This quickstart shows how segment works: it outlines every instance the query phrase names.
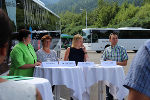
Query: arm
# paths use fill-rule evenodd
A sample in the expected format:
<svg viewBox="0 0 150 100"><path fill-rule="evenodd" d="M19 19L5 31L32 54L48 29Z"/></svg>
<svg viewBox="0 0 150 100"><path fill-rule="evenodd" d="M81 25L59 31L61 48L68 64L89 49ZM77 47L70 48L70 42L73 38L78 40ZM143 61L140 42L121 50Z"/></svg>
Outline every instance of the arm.
<svg viewBox="0 0 150 100"><path fill-rule="evenodd" d="M70 48L67 48L66 53L65 51L64 61L68 61L69 54L70 52Z"/></svg>
<svg viewBox="0 0 150 100"><path fill-rule="evenodd" d="M23 58L23 52L19 49L21 48L16 48L12 50L11 55L10 53L12 63L15 64L16 68L24 69L29 68L31 68L37 66L41 64L40 62L36 62L35 64L26 64Z"/></svg>
<svg viewBox="0 0 150 100"><path fill-rule="evenodd" d="M85 52L84 59L85 62L88 61L88 57L89 59L87 52Z"/></svg>
<svg viewBox="0 0 150 100"><path fill-rule="evenodd" d="M125 87L130 90L128 100L146 100L150 100L150 97L149 92L150 94L149 85L150 82L149 77L149 73L150 73L149 69L150 61L149 63L150 57L149 51L145 45L141 47L140 47L130 66L130 68L127 75L126 74L126 78L124 82L124 87ZM148 47L150 47L149 45ZM149 96L149 99L148 98Z"/></svg>
<svg viewBox="0 0 150 100"><path fill-rule="evenodd" d="M83 49L84 53L84 61L86 62L87 61L89 57L88 56L87 51L84 45Z"/></svg>
<svg viewBox="0 0 150 100"><path fill-rule="evenodd" d="M36 89L36 100L42 100L42 98L40 92L39 93L38 89Z"/></svg>
<svg viewBox="0 0 150 100"><path fill-rule="evenodd" d="M127 64L127 60L122 61L124 62L117 62L117 65L126 66Z"/></svg>
<svg viewBox="0 0 150 100"><path fill-rule="evenodd" d="M38 51L36 53L37 57L37 61L41 62L40 58L39 54L40 55Z"/></svg>
<svg viewBox="0 0 150 100"><path fill-rule="evenodd" d="M100 59L101 62L101 60L106 61L107 60L106 57L106 49L105 49Z"/></svg>
<svg viewBox="0 0 150 100"><path fill-rule="evenodd" d="M126 66L127 65L128 55L125 48L123 48L122 55L123 62L117 62L117 65Z"/></svg>
<svg viewBox="0 0 150 100"><path fill-rule="evenodd" d="M25 65L18 67L21 69L23 69L32 68L36 66L40 66L42 64L39 62L34 63L36 64L23 64Z"/></svg>
<svg viewBox="0 0 150 100"><path fill-rule="evenodd" d="M129 90L128 100L150 100L150 98L147 96L143 94L142 94L139 92L131 88Z"/></svg>
<svg viewBox="0 0 150 100"><path fill-rule="evenodd" d="M42 62L43 57L39 49L36 53L37 59L38 62Z"/></svg>
<svg viewBox="0 0 150 100"><path fill-rule="evenodd" d="M59 61L59 59L58 59L56 51L53 50L56 61Z"/></svg>

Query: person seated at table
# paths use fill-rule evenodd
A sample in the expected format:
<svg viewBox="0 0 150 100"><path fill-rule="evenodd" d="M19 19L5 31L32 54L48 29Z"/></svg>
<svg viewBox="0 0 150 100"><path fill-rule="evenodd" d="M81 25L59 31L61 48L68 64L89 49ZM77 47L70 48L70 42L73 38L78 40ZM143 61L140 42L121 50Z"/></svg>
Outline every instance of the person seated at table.
<svg viewBox="0 0 150 100"><path fill-rule="evenodd" d="M50 50L50 46L52 41L52 37L48 35L44 35L41 39L42 45L43 47L36 52L38 62L39 61L40 62L53 61L58 61L58 58L56 52L54 50Z"/></svg>
<svg viewBox="0 0 150 100"><path fill-rule="evenodd" d="M103 60L106 61L116 61L117 63L117 65L126 66L127 64L128 56L125 48L121 46L117 45L118 41L118 37L117 33L111 33L109 37L109 41L111 42L111 46L107 47L104 51L102 57L103 55Z"/></svg>
<svg viewBox="0 0 150 100"><path fill-rule="evenodd" d="M66 53L65 51L64 61L75 61L76 62L76 66L78 62L83 62L87 61L88 57L86 49L84 45L83 44L83 37L79 34L78 34L74 36L72 42L72 46L67 48Z"/></svg>
<svg viewBox="0 0 150 100"><path fill-rule="evenodd" d="M130 90L129 91L128 100L150 100L150 84L149 86L150 82L150 40L149 40L145 42L139 49L130 66L130 68L127 75L125 79L124 86L125 87Z"/></svg>
<svg viewBox="0 0 150 100"><path fill-rule="evenodd" d="M10 55L11 59L11 63L9 75L14 76L25 76L32 77L33 75L34 67L37 66L38 66L42 63L38 62L37 61L37 57L33 47L30 43L31 39L31 32L29 30L23 29L19 31L19 33L18 37L19 43L15 45L15 46L11 52Z"/></svg>
<svg viewBox="0 0 150 100"><path fill-rule="evenodd" d="M37 61L41 62L54 61L58 61L58 58L56 52L54 50L50 50L50 46L52 41L52 37L48 35L44 35L41 39L42 45L43 47L36 52L37 57ZM53 92L55 87L55 86L53 84L52 89Z"/></svg>
<svg viewBox="0 0 150 100"><path fill-rule="evenodd" d="M117 45L118 41L118 35L115 33L111 33L109 37L109 42L110 40L111 44L109 47L105 48L105 49L101 58L105 61L116 61L117 63L117 65L126 66L127 64L128 56L125 48L121 46ZM106 86L106 93L107 97L106 95L106 100L113 100L113 96L109 93L109 88L110 87Z"/></svg>
<svg viewBox="0 0 150 100"><path fill-rule="evenodd" d="M2 78L0 78L0 100L42 100L41 96L38 90L36 89L34 85L24 83L20 83L13 81L9 81ZM6 51L9 51L10 47L10 41L9 39L12 32L9 19L7 15L0 9L0 28L1 26L0 33L0 65L1 67L6 59L7 61L9 57L9 53Z"/></svg>

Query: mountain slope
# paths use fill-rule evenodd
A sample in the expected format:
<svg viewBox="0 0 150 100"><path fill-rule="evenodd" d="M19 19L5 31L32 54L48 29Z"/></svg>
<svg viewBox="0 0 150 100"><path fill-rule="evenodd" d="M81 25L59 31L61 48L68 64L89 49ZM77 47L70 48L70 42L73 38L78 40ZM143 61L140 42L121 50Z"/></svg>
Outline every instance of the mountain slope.
<svg viewBox="0 0 150 100"><path fill-rule="evenodd" d="M46 6L54 12L58 14L64 12L68 10L69 11L76 12L74 13L79 13L81 12L80 9L87 9L85 10L90 11L96 8L98 4L98 0L40 0L45 3ZM142 5L140 4L144 1L142 0L105 0L103 1L112 2L118 2L119 6L120 5L124 2L133 3L134 1L136 6Z"/></svg>
<svg viewBox="0 0 150 100"><path fill-rule="evenodd" d="M62 12L65 12L66 10L78 13L80 13L80 9L85 9L89 11L90 10L92 10L97 7L97 1L99 0L60 0L58 3L54 4L50 4L46 5L46 6L56 13L58 14Z"/></svg>

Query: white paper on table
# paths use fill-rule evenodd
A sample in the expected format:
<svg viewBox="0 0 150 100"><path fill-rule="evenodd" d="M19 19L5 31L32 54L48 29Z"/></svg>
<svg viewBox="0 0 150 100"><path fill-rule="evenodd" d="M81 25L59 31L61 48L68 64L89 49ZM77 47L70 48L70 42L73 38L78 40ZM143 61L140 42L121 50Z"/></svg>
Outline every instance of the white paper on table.
<svg viewBox="0 0 150 100"><path fill-rule="evenodd" d="M42 64L42 67L58 67L59 66L57 61L55 62L42 62L41 66Z"/></svg>
<svg viewBox="0 0 150 100"><path fill-rule="evenodd" d="M101 64L103 66L116 66L116 61L102 61Z"/></svg>
<svg viewBox="0 0 150 100"><path fill-rule="evenodd" d="M59 66L63 66L74 67L76 66L75 61L59 61Z"/></svg>
<svg viewBox="0 0 150 100"><path fill-rule="evenodd" d="M78 66L81 67L93 67L94 66L94 62L78 62Z"/></svg>

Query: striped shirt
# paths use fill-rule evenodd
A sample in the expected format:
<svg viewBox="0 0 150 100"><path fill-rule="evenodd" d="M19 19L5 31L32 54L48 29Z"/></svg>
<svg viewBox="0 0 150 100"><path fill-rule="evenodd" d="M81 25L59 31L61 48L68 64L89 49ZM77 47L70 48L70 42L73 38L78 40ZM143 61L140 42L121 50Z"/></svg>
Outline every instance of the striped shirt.
<svg viewBox="0 0 150 100"><path fill-rule="evenodd" d="M122 62L126 60L128 60L128 56L125 48L121 46L115 45L114 47L110 46L105 49L103 54L102 57L102 58L104 61L109 60L120 62Z"/></svg>

